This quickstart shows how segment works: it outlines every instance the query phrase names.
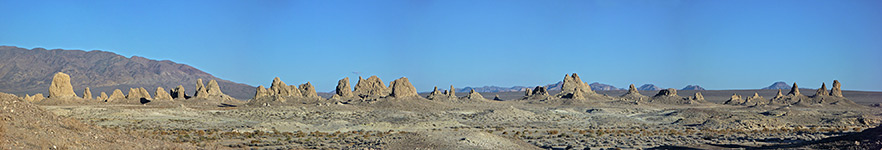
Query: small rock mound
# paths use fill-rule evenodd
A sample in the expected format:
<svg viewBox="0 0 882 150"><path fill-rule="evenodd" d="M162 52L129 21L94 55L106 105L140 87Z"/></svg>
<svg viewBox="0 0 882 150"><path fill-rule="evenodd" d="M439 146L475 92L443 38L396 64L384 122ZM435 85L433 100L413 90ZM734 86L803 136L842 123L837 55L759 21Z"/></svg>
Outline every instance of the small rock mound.
<svg viewBox="0 0 882 150"><path fill-rule="evenodd" d="M701 101L705 101L705 99L701 93L702 92L696 92L692 98L692 100Z"/></svg>
<svg viewBox="0 0 882 150"><path fill-rule="evenodd" d="M834 80L833 85L833 89L832 87L830 95L836 97L843 97L841 88L841 84L838 80Z"/></svg>
<svg viewBox="0 0 882 150"><path fill-rule="evenodd" d="M446 92L446 93L448 97L448 99L454 100L458 99L457 98L454 86L452 85L450 85L450 88L448 92Z"/></svg>
<svg viewBox="0 0 882 150"><path fill-rule="evenodd" d="M86 87L83 92L83 99L90 100L92 99L92 96L91 91L89 87Z"/></svg>
<svg viewBox="0 0 882 150"><path fill-rule="evenodd" d="M822 83L822 86L818 89L817 89L816 93L812 97L828 96L830 95L826 89L826 87L825 83Z"/></svg>
<svg viewBox="0 0 882 150"><path fill-rule="evenodd" d="M196 93L195 91L194 95L197 98L207 98L208 96L208 94L207 89L203 83L203 81L200 77L200 79L197 79L196 89Z"/></svg>
<svg viewBox="0 0 882 150"><path fill-rule="evenodd" d="M101 92L99 96L98 98L97 96L97 100L102 101L106 101L108 99L108 95L104 92Z"/></svg>
<svg viewBox="0 0 882 150"><path fill-rule="evenodd" d="M641 101L648 100L649 98L639 93L638 89L633 85L635 84L631 84L630 83L628 92L622 95L621 97L624 99L635 101Z"/></svg>
<svg viewBox="0 0 882 150"><path fill-rule="evenodd" d="M320 98L317 94L317 93L313 85L309 82L306 82L308 83L301 84L298 88L302 96L302 97L309 98Z"/></svg>
<svg viewBox="0 0 882 150"><path fill-rule="evenodd" d="M650 102L656 103L671 104L696 104L701 102L699 101L694 100L691 98L685 98L678 95L677 94L677 90L673 88L667 88L669 89L660 90L656 95L652 97Z"/></svg>
<svg viewBox="0 0 882 150"><path fill-rule="evenodd" d="M433 90L430 94L425 97L430 100L435 100L442 97L446 98L447 96L443 94L440 90L439 91L436 85Z"/></svg>
<svg viewBox="0 0 882 150"><path fill-rule="evenodd" d="M189 96L186 95L185 88L181 85L179 85L170 92L171 96L175 99L185 99L189 97Z"/></svg>
<svg viewBox="0 0 882 150"><path fill-rule="evenodd" d="M678 96L677 94L677 90L672 88L667 88L669 89L660 90L659 93L658 93L653 97L668 96Z"/></svg>
<svg viewBox="0 0 882 150"><path fill-rule="evenodd" d="M154 93L154 100L173 100L173 99L169 93L165 91L166 90L161 87L157 87L156 91Z"/></svg>
<svg viewBox="0 0 882 150"><path fill-rule="evenodd" d="M358 82L354 88L353 94L357 95L358 97L365 98L377 98L388 95L390 92L382 81L381 79L376 76L372 76L368 78L363 80L360 76Z"/></svg>
<svg viewBox="0 0 882 150"><path fill-rule="evenodd" d="M465 99L472 100L486 100L481 94L475 91L473 90L475 89L471 89L469 93L465 98Z"/></svg>
<svg viewBox="0 0 882 150"><path fill-rule="evenodd" d="M734 94L723 104L732 105L741 105L745 103L745 99L744 101L741 96L736 94Z"/></svg>
<svg viewBox="0 0 882 150"><path fill-rule="evenodd" d="M339 79L337 86L336 85L335 95L333 95L331 99L347 99L353 97L352 91L350 87L349 77L346 77L340 80Z"/></svg>
<svg viewBox="0 0 882 150"><path fill-rule="evenodd" d="M561 92L555 96L560 98L575 99L585 99L585 96L596 95L595 91L592 91L589 84L581 80L579 76L575 72L571 75L567 74L562 81Z"/></svg>
<svg viewBox="0 0 882 150"><path fill-rule="evenodd" d="M126 99L126 97L120 89L115 89L107 99L105 102L109 102L117 100L121 100Z"/></svg>
<svg viewBox="0 0 882 150"><path fill-rule="evenodd" d="M536 86L532 91L532 93L528 94L527 93L523 99L528 100L546 100L550 98L546 87L542 86Z"/></svg>

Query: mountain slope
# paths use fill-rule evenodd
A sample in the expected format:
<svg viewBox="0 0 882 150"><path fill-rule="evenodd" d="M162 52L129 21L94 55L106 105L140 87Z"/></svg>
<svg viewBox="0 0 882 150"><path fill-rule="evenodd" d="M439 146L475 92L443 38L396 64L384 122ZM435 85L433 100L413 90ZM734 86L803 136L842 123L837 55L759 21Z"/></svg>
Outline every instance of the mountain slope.
<svg viewBox="0 0 882 150"><path fill-rule="evenodd" d="M211 79L217 80L224 93L239 99L247 99L253 96L256 88L251 86L217 78L212 75L185 64L179 64L168 60L158 61L136 56L129 58L110 52L99 51L63 50L59 49L49 50L37 48L31 50L9 46L0 46L0 91L21 95L28 94L42 93L46 94L54 72L64 72L70 75L75 92L81 96L84 87L90 87L94 96L102 92L111 93L113 89L120 89L128 93L128 88L137 87L144 87L152 94L158 86L168 89L172 89L178 85L183 85L190 95L194 93L196 80L202 78L206 83Z"/></svg>
<svg viewBox="0 0 882 150"><path fill-rule="evenodd" d="M776 82L771 85L767 87L761 89L791 89L791 85L790 85L785 82Z"/></svg>

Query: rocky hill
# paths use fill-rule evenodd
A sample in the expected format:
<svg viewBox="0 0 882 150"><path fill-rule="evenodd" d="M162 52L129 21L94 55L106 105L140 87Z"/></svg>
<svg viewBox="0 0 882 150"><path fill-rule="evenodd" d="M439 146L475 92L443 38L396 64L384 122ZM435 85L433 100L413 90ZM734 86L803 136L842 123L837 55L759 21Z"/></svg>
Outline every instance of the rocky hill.
<svg viewBox="0 0 882 150"><path fill-rule="evenodd" d="M698 85L687 85L687 86L681 89L682 90L705 90L704 88Z"/></svg>
<svg viewBox="0 0 882 150"><path fill-rule="evenodd" d="M41 48L28 49L9 46L0 46L0 92L6 92L20 95L42 93L46 94L53 74L57 72L64 72L70 75L74 89L80 95L86 87L90 87L92 93L106 92L110 94L114 89L125 89L141 87L152 90L160 86L166 89L172 89L178 85L183 85L189 94L195 93L196 80L200 78L207 81L213 79L217 81L223 91L233 97L240 99L247 99L253 96L256 88L248 85L221 79L186 64L181 64L166 60L158 61L136 56L128 58L111 52L101 51L64 50L58 49L48 50Z"/></svg>
<svg viewBox="0 0 882 150"><path fill-rule="evenodd" d="M658 91L662 89L663 88L660 88L652 84L645 84L637 88L638 90L649 91Z"/></svg>
<svg viewBox="0 0 882 150"><path fill-rule="evenodd" d="M776 82L771 85L767 87L761 88L764 89L780 89L784 90L792 88L791 87L791 86L785 82Z"/></svg>

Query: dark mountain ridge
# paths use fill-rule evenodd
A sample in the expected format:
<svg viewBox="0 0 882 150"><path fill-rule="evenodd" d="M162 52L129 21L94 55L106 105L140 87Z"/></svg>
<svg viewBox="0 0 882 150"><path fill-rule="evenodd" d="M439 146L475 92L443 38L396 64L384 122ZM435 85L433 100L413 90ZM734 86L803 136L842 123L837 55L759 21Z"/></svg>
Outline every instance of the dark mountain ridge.
<svg viewBox="0 0 882 150"><path fill-rule="evenodd" d="M64 72L70 75L75 91L80 97L85 87L90 87L94 96L98 96L101 92L112 93L113 89L120 89L127 94L129 88L145 87L152 95L158 86L169 90L182 84L190 95L195 92L196 79L202 78L206 84L210 80L216 80L224 93L239 99L248 99L254 95L255 87L218 78L212 75L188 65L176 63L168 60L157 61L137 56L127 57L110 52L94 50L90 51L53 49L49 50L41 48L28 49L11 46L0 46L0 92L6 92L20 95L42 93L46 94L53 74L57 72Z"/></svg>

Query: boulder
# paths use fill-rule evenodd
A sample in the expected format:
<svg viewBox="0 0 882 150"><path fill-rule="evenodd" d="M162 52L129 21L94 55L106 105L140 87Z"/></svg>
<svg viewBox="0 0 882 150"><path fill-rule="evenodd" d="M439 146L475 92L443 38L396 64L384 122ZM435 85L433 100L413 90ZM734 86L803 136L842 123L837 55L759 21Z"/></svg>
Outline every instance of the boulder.
<svg viewBox="0 0 882 150"><path fill-rule="evenodd" d="M339 80L335 91L336 95L335 96L346 98L353 97L353 95L350 86L349 78L348 77L342 78L344 79Z"/></svg>
<svg viewBox="0 0 882 150"><path fill-rule="evenodd" d="M741 105L745 103L745 102L740 95L734 94L723 104L734 105Z"/></svg>
<svg viewBox="0 0 882 150"><path fill-rule="evenodd" d="M485 100L485 98L479 93L474 91L474 89L471 89L469 93L465 98L471 100Z"/></svg>
<svg viewBox="0 0 882 150"><path fill-rule="evenodd" d="M115 89L111 94L106 101L108 102L116 100L126 99L126 97L120 89Z"/></svg>
<svg viewBox="0 0 882 150"><path fill-rule="evenodd" d="M830 95L832 96L839 97L843 97L841 88L841 84L838 80L834 80L832 89L831 90Z"/></svg>
<svg viewBox="0 0 882 150"><path fill-rule="evenodd" d="M309 98L320 98L317 94L317 93L313 85L312 86L310 82L307 82L307 83L299 85L299 89L297 90L301 91L298 93L301 93L302 97Z"/></svg>
<svg viewBox="0 0 882 150"><path fill-rule="evenodd" d="M418 97L418 95L414 86L409 82L408 78L404 77L400 77L402 78L397 79L392 82L391 81L392 92L389 96L397 98L410 97Z"/></svg>
<svg viewBox="0 0 882 150"><path fill-rule="evenodd" d="M54 75L49 88L49 98L68 98L77 97L77 96L73 90L73 88L71 84L71 80L69 75L61 72L59 72L55 74Z"/></svg>
<svg viewBox="0 0 882 150"><path fill-rule="evenodd" d="M194 92L194 97L199 98L207 98L209 95L207 90L208 90L203 83L203 80L200 78L201 79L197 79L196 90L195 94Z"/></svg>
<svg viewBox="0 0 882 150"><path fill-rule="evenodd" d="M91 91L89 87L86 87L84 90L83 95L83 99L90 100L92 99L92 96Z"/></svg>
<svg viewBox="0 0 882 150"><path fill-rule="evenodd" d="M157 87L156 91L154 93L154 100L173 100L173 99L169 93L165 91L165 89L161 87Z"/></svg>
<svg viewBox="0 0 882 150"><path fill-rule="evenodd" d="M185 88L181 85L179 85L170 92L171 96L176 99L185 99L189 96L186 95Z"/></svg>
<svg viewBox="0 0 882 150"><path fill-rule="evenodd" d="M375 97L380 97L385 96L388 94L388 90L386 86L382 81L381 79L376 76L372 76L368 78L363 80L360 76L358 82L354 88L354 90L353 94L354 94L362 98Z"/></svg>
<svg viewBox="0 0 882 150"><path fill-rule="evenodd" d="M525 96L531 96L532 94L532 90L529 88L525 88Z"/></svg>
<svg viewBox="0 0 882 150"><path fill-rule="evenodd" d="M818 89L817 90L815 94L815 95L811 96L813 97L826 96L830 95L826 89L825 83L822 83L822 86Z"/></svg>

